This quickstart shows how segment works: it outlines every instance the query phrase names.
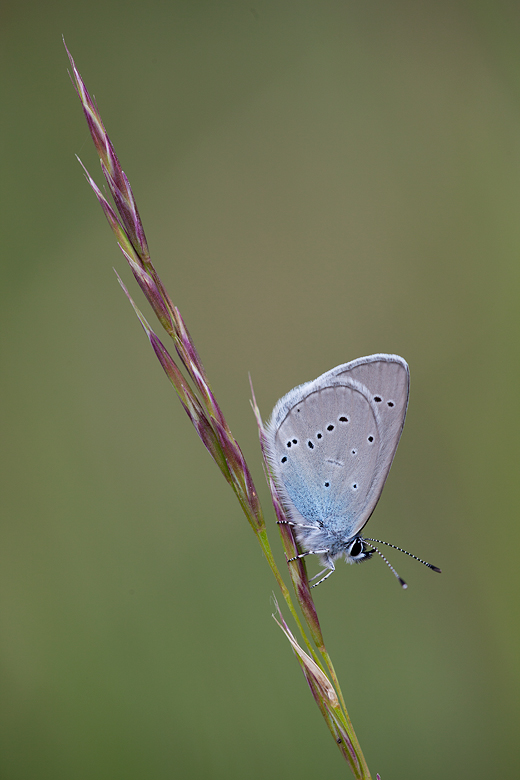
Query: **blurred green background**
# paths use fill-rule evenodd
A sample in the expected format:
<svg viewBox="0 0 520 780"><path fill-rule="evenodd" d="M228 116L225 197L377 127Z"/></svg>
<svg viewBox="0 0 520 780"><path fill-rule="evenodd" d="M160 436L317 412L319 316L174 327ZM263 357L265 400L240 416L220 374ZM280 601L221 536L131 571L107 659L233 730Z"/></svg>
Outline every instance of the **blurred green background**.
<svg viewBox="0 0 520 780"><path fill-rule="evenodd" d="M148 313L74 156L78 154L100 182L99 167L77 97L69 80L62 33L98 106L137 198L156 267L188 323L225 414L251 465L282 567L283 558L263 477L247 380L250 371L264 418L287 390L347 360L382 350L404 355L411 367L411 399L404 436L369 531L441 566L441 577L395 552L389 557L410 586L404 593L380 559L356 568L340 564L335 575L315 592L324 631L370 771L384 779L512 777L518 765L519 680L519 505L520 5L510 2L353 2L92 0L88 2L4 3L0 12L2 73L2 347L1 730L0 776L11 780L316 777L350 776L315 706L287 642L271 618L274 580L234 497L192 430L113 274L114 265Z"/></svg>

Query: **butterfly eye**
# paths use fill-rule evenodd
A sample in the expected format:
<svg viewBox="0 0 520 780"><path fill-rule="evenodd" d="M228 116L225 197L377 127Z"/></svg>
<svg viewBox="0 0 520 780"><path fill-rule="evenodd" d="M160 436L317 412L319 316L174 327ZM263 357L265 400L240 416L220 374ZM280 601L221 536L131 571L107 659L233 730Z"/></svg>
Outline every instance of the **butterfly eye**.
<svg viewBox="0 0 520 780"><path fill-rule="evenodd" d="M348 551L348 553L352 558L356 558L363 554L363 545L360 539L356 538L351 545Z"/></svg>

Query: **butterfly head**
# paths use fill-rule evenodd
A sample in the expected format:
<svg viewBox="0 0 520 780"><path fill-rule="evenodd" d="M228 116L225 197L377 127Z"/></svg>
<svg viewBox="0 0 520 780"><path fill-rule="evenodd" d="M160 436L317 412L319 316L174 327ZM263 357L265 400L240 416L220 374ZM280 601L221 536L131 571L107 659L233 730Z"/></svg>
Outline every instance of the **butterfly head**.
<svg viewBox="0 0 520 780"><path fill-rule="evenodd" d="M361 537L357 536L353 539L352 539L346 543L343 554L347 563L359 563L372 557L373 553L373 549L369 549L364 540Z"/></svg>

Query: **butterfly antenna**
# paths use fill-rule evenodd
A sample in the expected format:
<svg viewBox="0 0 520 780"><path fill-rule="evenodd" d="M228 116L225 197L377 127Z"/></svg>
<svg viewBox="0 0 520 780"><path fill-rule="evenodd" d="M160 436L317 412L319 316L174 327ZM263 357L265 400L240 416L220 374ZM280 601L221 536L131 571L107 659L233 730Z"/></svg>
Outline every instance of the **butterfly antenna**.
<svg viewBox="0 0 520 780"><path fill-rule="evenodd" d="M404 590L408 587L407 584L400 576L384 555L372 544L371 545L372 549L379 554L379 555L384 561L396 577L401 585ZM364 541L368 541L372 542L377 540L370 540L364 539Z"/></svg>
<svg viewBox="0 0 520 780"><path fill-rule="evenodd" d="M374 539L366 539L366 541L373 542L382 543L407 555L420 562L429 568L436 572L441 573L441 569L423 560L401 548L393 544L386 542L382 540Z"/></svg>

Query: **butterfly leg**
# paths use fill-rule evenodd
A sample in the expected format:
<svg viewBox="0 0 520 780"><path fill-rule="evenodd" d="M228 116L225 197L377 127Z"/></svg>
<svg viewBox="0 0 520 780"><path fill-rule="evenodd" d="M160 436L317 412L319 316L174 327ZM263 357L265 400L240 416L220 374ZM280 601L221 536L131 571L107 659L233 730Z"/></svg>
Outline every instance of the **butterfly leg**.
<svg viewBox="0 0 520 780"><path fill-rule="evenodd" d="M309 580L312 582L318 578L322 577L315 583L310 587L315 587L329 577L335 570L335 566L333 561L330 555L326 555L326 559L327 567L321 571L316 575ZM326 572L325 576L321 576Z"/></svg>
<svg viewBox="0 0 520 780"><path fill-rule="evenodd" d="M291 562L304 557L308 555L315 554L326 554L330 551L327 549L323 550L310 550L297 555L291 558L287 559L287 562ZM334 571L334 566L331 561L332 566Z"/></svg>
<svg viewBox="0 0 520 780"><path fill-rule="evenodd" d="M329 559L331 566L331 568L324 569L312 578L311 578L310 582L324 574L327 570L327 574L320 579L315 583L310 586L314 588L325 580L335 571L335 567L331 559Z"/></svg>
<svg viewBox="0 0 520 780"><path fill-rule="evenodd" d="M330 576L335 570L335 566L333 561L329 554L329 549L325 549L323 550L309 550L287 560L288 563L305 557L305 556L313 554L322 555L326 555L327 568L323 570L313 577L310 582L324 574L325 570L328 573L320 579L310 587L315 587L320 584ZM310 526L314 528L316 526Z"/></svg>
<svg viewBox="0 0 520 780"><path fill-rule="evenodd" d="M282 520L277 520L276 523L279 524L284 524L299 528L312 529L319 529L320 527L321 526L315 524L311 524L309 525L300 523L296 523L292 521L286 520L280 521Z"/></svg>

